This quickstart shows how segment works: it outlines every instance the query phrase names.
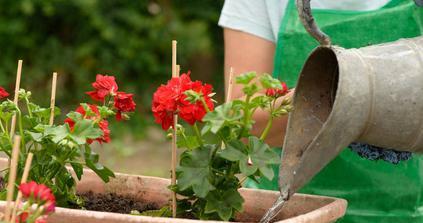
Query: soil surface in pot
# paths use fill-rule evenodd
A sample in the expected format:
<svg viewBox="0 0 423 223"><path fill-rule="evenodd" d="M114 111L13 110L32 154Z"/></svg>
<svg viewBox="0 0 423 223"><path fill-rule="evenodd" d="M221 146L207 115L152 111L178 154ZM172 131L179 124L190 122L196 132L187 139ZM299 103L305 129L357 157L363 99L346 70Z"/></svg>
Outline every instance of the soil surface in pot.
<svg viewBox="0 0 423 223"><path fill-rule="evenodd" d="M100 194L96 194L91 191L87 193L79 194L84 200L85 202L84 208L88 210L96 211L109 212L117 213L128 214L135 210L141 212L149 210L156 210L160 208L152 203L143 202L130 197L125 197L114 193Z"/></svg>

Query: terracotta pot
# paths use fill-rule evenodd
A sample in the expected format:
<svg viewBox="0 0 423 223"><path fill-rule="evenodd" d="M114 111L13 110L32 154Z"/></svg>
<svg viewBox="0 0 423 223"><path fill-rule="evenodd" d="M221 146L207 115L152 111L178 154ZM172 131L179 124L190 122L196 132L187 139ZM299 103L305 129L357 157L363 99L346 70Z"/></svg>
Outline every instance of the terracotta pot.
<svg viewBox="0 0 423 223"><path fill-rule="evenodd" d="M153 177L122 174L116 174L116 178L106 184L90 170L84 170L83 179L78 183L77 190L82 193L91 191L95 193L106 193L113 192L119 195L133 197L141 201L151 202L159 206L163 206L169 203L170 196L170 192L166 187L171 183L168 179ZM344 215L348 203L342 199L320 196L300 194L295 194L292 198L286 205L276 219L279 223L306 223L311 222L315 223L332 222ZM207 222L198 220L178 219L139 216L102 212L78 210L63 208L56 208L56 212L48 218L48 223L120 223L124 222L145 223L158 223ZM257 222L278 197L279 192L253 189L240 189L241 193L245 200L243 213L238 215L236 220L242 222ZM6 160L2 159L0 162L0 168L6 166ZM5 202L0 202L0 210L4 210ZM209 222L218 222L216 221L206 221Z"/></svg>

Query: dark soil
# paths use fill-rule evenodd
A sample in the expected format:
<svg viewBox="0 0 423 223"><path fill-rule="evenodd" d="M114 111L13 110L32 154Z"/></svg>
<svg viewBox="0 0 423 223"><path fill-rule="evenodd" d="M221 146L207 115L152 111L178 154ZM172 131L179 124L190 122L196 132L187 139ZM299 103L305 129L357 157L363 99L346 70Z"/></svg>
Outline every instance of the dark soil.
<svg viewBox="0 0 423 223"><path fill-rule="evenodd" d="M102 194L96 194L91 191L83 194L79 194L85 201L84 207L88 210L96 211L109 212L117 213L128 214L135 210L142 212L148 210L156 210L160 208L157 205L150 203L140 201L130 197L125 197L114 193Z"/></svg>

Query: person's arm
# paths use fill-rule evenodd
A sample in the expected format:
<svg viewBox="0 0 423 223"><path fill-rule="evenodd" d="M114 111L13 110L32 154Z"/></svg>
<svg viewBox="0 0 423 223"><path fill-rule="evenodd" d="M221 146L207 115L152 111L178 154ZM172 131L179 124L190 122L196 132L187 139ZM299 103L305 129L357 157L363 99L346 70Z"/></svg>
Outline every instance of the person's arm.
<svg viewBox="0 0 423 223"><path fill-rule="evenodd" d="M225 28L224 31L225 53L225 85L227 90L230 67L234 68L234 74L237 75L250 71L255 71L259 74L266 73L272 73L275 48L275 44L270 41L245 32ZM271 130L268 135L266 142L272 146L282 146L287 122L287 116L276 118ZM267 112L261 110L257 110L254 116L256 122L253 129L254 134L259 137L266 126L269 116ZM240 86L235 84L233 87L232 98L240 98L243 94Z"/></svg>

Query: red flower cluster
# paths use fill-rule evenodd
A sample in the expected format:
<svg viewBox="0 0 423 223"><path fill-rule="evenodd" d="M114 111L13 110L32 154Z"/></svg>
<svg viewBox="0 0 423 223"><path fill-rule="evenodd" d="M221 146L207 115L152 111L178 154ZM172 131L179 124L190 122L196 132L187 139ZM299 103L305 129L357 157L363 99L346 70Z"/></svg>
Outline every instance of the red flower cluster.
<svg viewBox="0 0 423 223"><path fill-rule="evenodd" d="M28 219L29 215L29 213L27 212L23 212L19 214L17 220L16 218L16 223L26 223ZM38 218L35 221L35 223L47 223L46 216L42 216Z"/></svg>
<svg viewBox="0 0 423 223"><path fill-rule="evenodd" d="M278 98L285 95L289 92L288 88L285 82L281 82L282 89L276 88L271 88L266 90L266 95L270 97Z"/></svg>
<svg viewBox="0 0 423 223"><path fill-rule="evenodd" d="M84 119L89 119L98 121L99 128L103 131L103 136L94 140L98 141L100 143L106 142L105 143L111 142L110 141L110 131L108 127L108 121L101 118L98 108L96 105L88 104L88 105L93 114L88 115L83 106L79 106L75 111L79 113L83 116ZM69 125L72 131L73 130L75 123L75 121L69 118L66 118L64 122L69 124ZM87 140L87 141L90 145L93 141L93 140Z"/></svg>
<svg viewBox="0 0 423 223"><path fill-rule="evenodd" d="M5 98L9 96L9 93L2 87L0 87L0 99L3 98Z"/></svg>
<svg viewBox="0 0 423 223"><path fill-rule="evenodd" d="M115 80L115 76L110 76L98 74L96 76L96 80L92 85L95 90L94 91L86 92L94 100L103 102L106 96L110 95L112 96L116 95L118 88L118 86Z"/></svg>
<svg viewBox="0 0 423 223"><path fill-rule="evenodd" d="M116 118L119 121L123 120L122 113L127 112L131 112L135 111L136 104L135 103L133 100L133 94L129 94L124 92L117 92L116 96L114 98L114 107L117 109Z"/></svg>
<svg viewBox="0 0 423 223"><path fill-rule="evenodd" d="M177 114L188 123L192 125L197 121L201 121L207 112L207 110L202 102L198 100L194 105L185 99L188 97L183 93L190 89L201 94L204 101L209 111L214 109L214 105L210 96L212 92L212 86L198 81L191 81L189 74L183 74L179 77L174 77L165 85L161 85L156 91L153 96L152 109L153 114L157 123L161 124L163 129L166 130L173 126L174 120L174 115Z"/></svg>
<svg viewBox="0 0 423 223"><path fill-rule="evenodd" d="M108 95L109 96L113 97L114 103L113 102L114 107L117 111L116 114L116 119L119 121L123 119L122 113L135 111L136 104L133 99L133 94L129 94L124 92L118 92L118 86L115 80L115 76L110 76L98 74L97 73L96 80L92 85L95 90L93 91L86 92L93 100L97 101L104 102Z"/></svg>
<svg viewBox="0 0 423 223"><path fill-rule="evenodd" d="M21 191L23 198L32 200L34 202L40 205L44 205L44 213L47 214L54 212L55 208L55 198L53 194L50 189L46 186L42 184L37 184L36 182L32 181L28 183L24 183L19 186L19 190Z"/></svg>

